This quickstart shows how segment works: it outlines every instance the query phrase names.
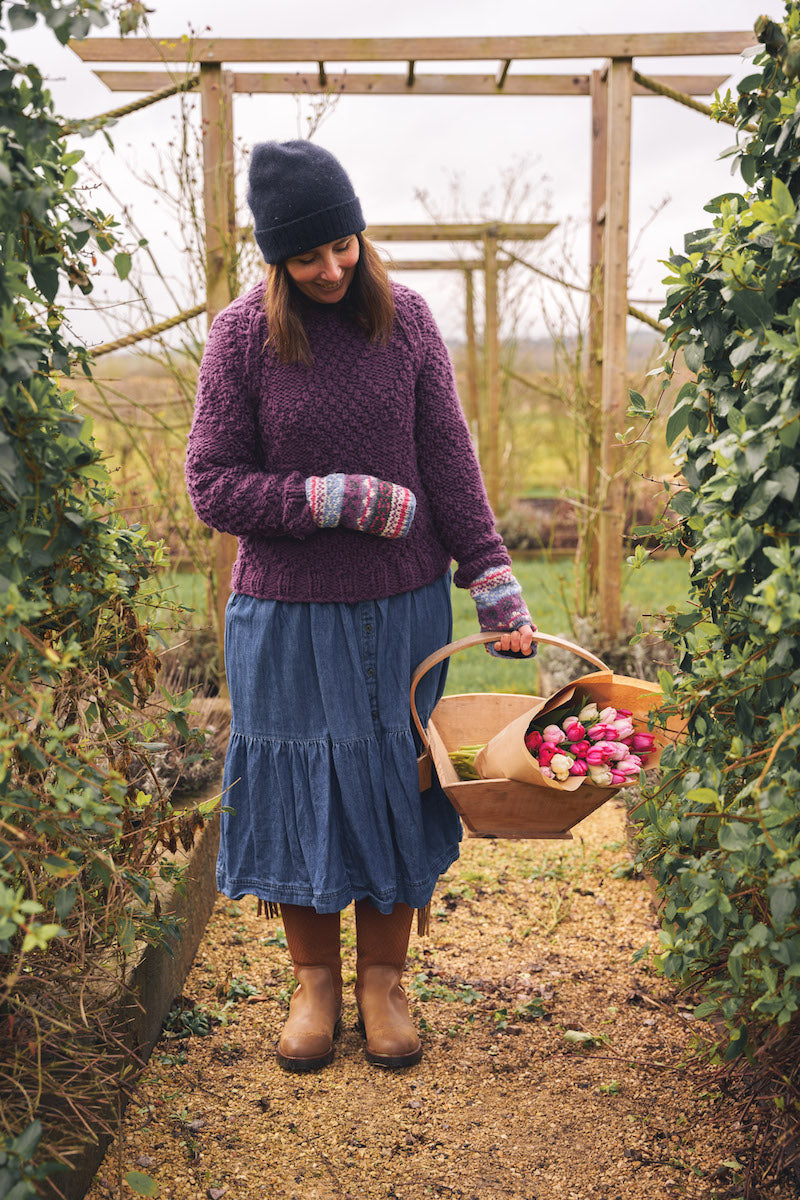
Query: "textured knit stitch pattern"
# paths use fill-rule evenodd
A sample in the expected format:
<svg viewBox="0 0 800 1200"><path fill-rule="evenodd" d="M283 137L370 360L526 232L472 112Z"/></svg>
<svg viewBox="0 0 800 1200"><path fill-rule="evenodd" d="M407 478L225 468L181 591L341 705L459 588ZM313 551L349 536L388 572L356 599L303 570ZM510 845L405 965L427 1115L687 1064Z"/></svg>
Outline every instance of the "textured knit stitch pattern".
<svg viewBox="0 0 800 1200"><path fill-rule="evenodd" d="M406 536L412 524L416 503L413 493L406 488L368 476L334 473L322 478L312 477L306 481L306 494L315 524L321 528L333 528L339 524L377 536L394 538Z"/></svg>
<svg viewBox="0 0 800 1200"><path fill-rule="evenodd" d="M340 473L333 473L323 478L313 476L306 480L306 496L311 508L314 523L320 528L334 528L340 523L346 476Z"/></svg>
<svg viewBox="0 0 800 1200"><path fill-rule="evenodd" d="M470 585L470 593L476 605L480 627L483 631L504 630L515 630L526 624L532 624L531 618L523 598L520 585L508 567L489 568Z"/></svg>
<svg viewBox="0 0 800 1200"><path fill-rule="evenodd" d="M432 583L456 560L455 584L466 588L488 569L511 565L497 530L457 394L450 357L426 302L414 291L393 283L396 318L388 344L370 343L353 319L346 299L335 305L318 305L303 297L302 312L313 364L280 364L269 345L262 283L236 300L215 318L203 357L186 463L187 485L197 516L211 527L237 535L240 544L232 576L233 590L268 600L354 602L390 596ZM397 483L415 494L414 521L406 537L369 537L343 526L319 529L306 496L306 479L335 473L368 475Z"/></svg>
<svg viewBox="0 0 800 1200"><path fill-rule="evenodd" d="M409 531L414 517L416 506L416 498L410 490L392 484L389 500L389 510L381 532L381 536L392 537L405 537Z"/></svg>

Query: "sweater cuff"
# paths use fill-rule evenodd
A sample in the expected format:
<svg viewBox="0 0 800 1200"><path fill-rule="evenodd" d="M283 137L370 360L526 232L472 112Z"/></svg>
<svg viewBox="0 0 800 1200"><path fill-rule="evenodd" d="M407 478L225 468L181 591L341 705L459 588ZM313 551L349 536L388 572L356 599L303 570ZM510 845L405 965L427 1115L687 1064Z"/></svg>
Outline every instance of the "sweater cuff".
<svg viewBox="0 0 800 1200"><path fill-rule="evenodd" d="M535 628L522 594L521 588L508 566L486 569L470 586L470 593L475 603L481 631L512 631L529 624ZM506 657L502 651L496 651L493 646L487 645L488 652L493 656Z"/></svg>
<svg viewBox="0 0 800 1200"><path fill-rule="evenodd" d="M291 537L302 540L315 533L317 529L307 497L304 478L299 472L293 472L285 481L282 491L282 532Z"/></svg>
<svg viewBox="0 0 800 1200"><path fill-rule="evenodd" d="M526 624L533 624L522 594L521 588L508 566L504 566L497 568L490 568L483 572L470 586L470 593L476 605L481 630L486 631L500 630L505 631L515 630Z"/></svg>

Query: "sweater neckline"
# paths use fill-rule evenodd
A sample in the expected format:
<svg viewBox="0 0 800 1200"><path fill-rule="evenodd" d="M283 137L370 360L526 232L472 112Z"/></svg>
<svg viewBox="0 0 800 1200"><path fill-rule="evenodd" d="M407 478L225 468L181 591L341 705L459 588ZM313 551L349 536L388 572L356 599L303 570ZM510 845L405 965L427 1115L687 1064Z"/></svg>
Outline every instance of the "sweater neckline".
<svg viewBox="0 0 800 1200"><path fill-rule="evenodd" d="M330 316L337 315L350 316L353 311L351 296L352 284L346 294L337 302L332 304L314 300L298 289L295 289L298 299L298 307L303 316L318 315L325 319Z"/></svg>

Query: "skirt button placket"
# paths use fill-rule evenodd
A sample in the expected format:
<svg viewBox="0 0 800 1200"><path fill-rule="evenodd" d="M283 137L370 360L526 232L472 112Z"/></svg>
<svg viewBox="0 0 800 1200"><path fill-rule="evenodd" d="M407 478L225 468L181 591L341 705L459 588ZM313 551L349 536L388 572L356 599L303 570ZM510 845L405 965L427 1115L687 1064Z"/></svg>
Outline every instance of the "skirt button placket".
<svg viewBox="0 0 800 1200"><path fill-rule="evenodd" d="M361 652L372 718L375 725L379 723L379 712L377 690L377 653L375 607L372 602L361 602L361 618L362 640Z"/></svg>

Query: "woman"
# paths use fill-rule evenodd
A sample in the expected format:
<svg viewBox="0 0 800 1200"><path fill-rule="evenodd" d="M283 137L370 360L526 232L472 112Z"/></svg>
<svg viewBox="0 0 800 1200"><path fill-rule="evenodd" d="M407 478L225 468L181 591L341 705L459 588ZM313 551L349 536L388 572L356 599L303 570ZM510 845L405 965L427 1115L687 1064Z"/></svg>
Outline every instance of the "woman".
<svg viewBox="0 0 800 1200"><path fill-rule="evenodd" d="M187 483L196 514L211 527L238 535L239 546L226 618L225 658L233 718L225 771L226 802L217 871L218 890L235 899L251 893L281 912L297 984L277 1050L278 1063L289 1071L313 1070L330 1062L342 1005L339 913L355 901L357 948L356 998L370 1063L403 1068L419 1061L422 1052L401 984L414 910L428 905L437 879L459 855L460 822L437 783L420 797L409 701L410 674L424 657L451 639L450 562L458 561L455 583L473 592L482 629L501 630L496 651L531 654L533 628L485 495L443 340L422 297L390 280L366 237L362 211L347 174L332 154L306 141L258 144L251 155L249 198L256 240L269 266L267 280L233 302L212 324L202 363L187 459ZM417 708L426 722L444 687L445 667L424 676Z"/></svg>

